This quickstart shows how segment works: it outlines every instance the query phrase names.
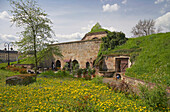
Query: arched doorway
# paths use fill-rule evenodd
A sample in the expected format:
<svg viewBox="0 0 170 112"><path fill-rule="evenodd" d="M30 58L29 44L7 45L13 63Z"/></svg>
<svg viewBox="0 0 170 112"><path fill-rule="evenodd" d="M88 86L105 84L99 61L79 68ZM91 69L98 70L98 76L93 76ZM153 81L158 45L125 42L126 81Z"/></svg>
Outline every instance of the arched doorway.
<svg viewBox="0 0 170 112"><path fill-rule="evenodd" d="M95 61L97 60L94 60L93 63L93 69L95 66Z"/></svg>
<svg viewBox="0 0 170 112"><path fill-rule="evenodd" d="M79 68L79 64L77 60L73 60L72 63L73 67L72 65L73 69L78 69Z"/></svg>
<svg viewBox="0 0 170 112"><path fill-rule="evenodd" d="M60 70L61 68L61 63L58 59L56 62L56 70Z"/></svg>
<svg viewBox="0 0 170 112"><path fill-rule="evenodd" d="M90 63L88 62L86 62L86 68L89 68L90 67Z"/></svg>

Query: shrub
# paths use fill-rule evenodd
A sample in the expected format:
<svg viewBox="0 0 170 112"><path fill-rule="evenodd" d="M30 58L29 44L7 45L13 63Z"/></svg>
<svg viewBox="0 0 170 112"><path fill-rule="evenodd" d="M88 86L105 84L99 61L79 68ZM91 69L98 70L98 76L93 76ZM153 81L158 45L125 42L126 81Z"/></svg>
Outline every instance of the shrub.
<svg viewBox="0 0 170 112"><path fill-rule="evenodd" d="M73 70L72 72L72 76L76 75L76 70Z"/></svg>
<svg viewBox="0 0 170 112"><path fill-rule="evenodd" d="M20 68L16 67L14 67L10 70L15 71L20 71Z"/></svg>
<svg viewBox="0 0 170 112"><path fill-rule="evenodd" d="M69 64L67 63L66 62L63 68L63 70L68 70L69 68Z"/></svg>
<svg viewBox="0 0 170 112"><path fill-rule="evenodd" d="M85 77L85 76L87 73L87 69L86 68L82 70L82 73L84 77Z"/></svg>
<svg viewBox="0 0 170 112"><path fill-rule="evenodd" d="M132 94L134 97L135 93L133 90L132 86L128 83L127 83L123 80L118 80L116 81L117 80L114 81L110 84L108 84L109 88L110 88L116 92L121 92L126 94L124 95L127 95Z"/></svg>
<svg viewBox="0 0 170 112"><path fill-rule="evenodd" d="M70 71L60 70L56 73L55 72L55 76L60 77L72 77L69 72Z"/></svg>
<svg viewBox="0 0 170 112"><path fill-rule="evenodd" d="M96 77L92 79L92 83L93 82L97 84L102 84L103 82L103 77L97 76Z"/></svg>
<svg viewBox="0 0 170 112"><path fill-rule="evenodd" d="M25 68L21 68L20 70L19 68L19 72L22 74L26 74L27 72Z"/></svg>
<svg viewBox="0 0 170 112"><path fill-rule="evenodd" d="M42 75L47 76L55 76L55 73L51 70L47 71L44 72L40 74Z"/></svg>
<svg viewBox="0 0 170 112"><path fill-rule="evenodd" d="M77 72L78 77L82 77L81 76L83 69L78 69Z"/></svg>
<svg viewBox="0 0 170 112"><path fill-rule="evenodd" d="M86 74L84 78L87 80L91 80L91 74L89 73L87 74Z"/></svg>
<svg viewBox="0 0 170 112"><path fill-rule="evenodd" d="M145 103L154 108L155 109L157 109L166 108L168 104L167 105L168 98L167 100L166 89L164 86L160 85L158 85L153 88L152 89L148 87L145 85L141 85L139 86L140 90L140 93L141 97Z"/></svg>
<svg viewBox="0 0 170 112"><path fill-rule="evenodd" d="M56 77L72 77L69 72L70 71L63 70L59 70L57 71L59 72L55 73L51 70L44 72L39 75L41 76L45 76L45 77L49 76Z"/></svg>

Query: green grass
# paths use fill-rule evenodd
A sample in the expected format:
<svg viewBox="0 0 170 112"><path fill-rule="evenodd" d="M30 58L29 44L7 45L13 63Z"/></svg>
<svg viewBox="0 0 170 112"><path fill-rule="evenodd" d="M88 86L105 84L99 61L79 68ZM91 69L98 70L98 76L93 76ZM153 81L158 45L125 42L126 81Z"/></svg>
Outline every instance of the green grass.
<svg viewBox="0 0 170 112"><path fill-rule="evenodd" d="M170 57L169 59L170 53L170 33L158 33L160 34L155 34L147 36L135 38L130 38L125 44L121 46L117 46L114 50L109 51L105 51L104 54L129 54L131 59L131 61L135 62L132 66L131 68L127 69L126 74L126 75L147 81L155 83L160 83L170 86Z"/></svg>
<svg viewBox="0 0 170 112"><path fill-rule="evenodd" d="M16 73L8 70L4 70L0 69L0 87L3 86L4 86L6 77L12 76L15 75L19 75L21 73L17 72Z"/></svg>
<svg viewBox="0 0 170 112"><path fill-rule="evenodd" d="M87 33L92 33L101 32L105 31L110 32L109 30L101 28L102 29L100 29L93 30L89 32Z"/></svg>

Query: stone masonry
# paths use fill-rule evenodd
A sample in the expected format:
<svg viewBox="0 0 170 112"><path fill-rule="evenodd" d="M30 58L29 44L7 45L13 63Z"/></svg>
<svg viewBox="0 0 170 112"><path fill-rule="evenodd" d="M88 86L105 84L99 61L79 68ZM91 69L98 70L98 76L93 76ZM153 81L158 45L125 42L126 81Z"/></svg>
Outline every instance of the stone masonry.
<svg viewBox="0 0 170 112"><path fill-rule="evenodd" d="M89 63L92 68L94 62L97 57L98 52L100 48L100 46L101 40L87 40L83 41L83 40L81 41L69 42L56 44L54 45L58 46L61 51L61 52L63 56L62 58L57 56L54 53L54 59L55 63L58 61L62 62L61 63L61 68L63 68L66 62L72 61L76 60L78 63L81 69L82 68L86 68L86 64Z"/></svg>
<svg viewBox="0 0 170 112"><path fill-rule="evenodd" d="M107 36L107 32L103 31L104 32L100 32L88 33L81 39L83 40L87 40L100 39L103 37Z"/></svg>

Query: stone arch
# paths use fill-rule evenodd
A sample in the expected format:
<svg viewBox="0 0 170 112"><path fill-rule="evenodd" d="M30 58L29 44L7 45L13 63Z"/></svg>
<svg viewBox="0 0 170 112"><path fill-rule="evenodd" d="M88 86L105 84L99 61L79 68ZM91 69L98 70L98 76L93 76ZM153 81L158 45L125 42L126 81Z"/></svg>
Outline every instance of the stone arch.
<svg viewBox="0 0 170 112"><path fill-rule="evenodd" d="M73 60L72 62L72 66L74 69L77 63L80 67L78 60L77 62L77 60ZM79 67L78 66L78 68L79 68Z"/></svg>
<svg viewBox="0 0 170 112"><path fill-rule="evenodd" d="M61 64L60 60L57 60L56 63L56 68L57 70L61 69Z"/></svg>
<svg viewBox="0 0 170 112"><path fill-rule="evenodd" d="M86 68L89 68L90 67L90 63L88 62L86 62Z"/></svg>

